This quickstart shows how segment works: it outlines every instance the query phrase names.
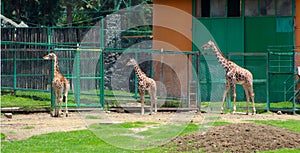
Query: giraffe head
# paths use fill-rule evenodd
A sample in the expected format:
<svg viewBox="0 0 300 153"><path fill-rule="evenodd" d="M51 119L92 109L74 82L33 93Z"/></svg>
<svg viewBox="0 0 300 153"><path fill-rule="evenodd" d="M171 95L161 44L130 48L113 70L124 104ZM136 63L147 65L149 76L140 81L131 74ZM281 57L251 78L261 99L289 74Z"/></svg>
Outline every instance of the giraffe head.
<svg viewBox="0 0 300 153"><path fill-rule="evenodd" d="M136 60L134 58L130 58L130 59L126 65L126 66L135 65L137 64Z"/></svg>
<svg viewBox="0 0 300 153"><path fill-rule="evenodd" d="M205 50L213 48L214 44L215 43L211 40L210 40L200 48L203 50Z"/></svg>
<svg viewBox="0 0 300 153"><path fill-rule="evenodd" d="M57 56L53 53L49 53L49 54L44 56L43 59L48 60L54 60Z"/></svg>

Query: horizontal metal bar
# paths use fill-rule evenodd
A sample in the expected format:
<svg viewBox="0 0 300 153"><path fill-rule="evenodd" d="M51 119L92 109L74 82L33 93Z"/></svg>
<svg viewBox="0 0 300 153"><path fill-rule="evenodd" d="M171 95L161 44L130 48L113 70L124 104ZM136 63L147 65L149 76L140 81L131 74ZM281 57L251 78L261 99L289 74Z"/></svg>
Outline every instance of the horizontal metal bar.
<svg viewBox="0 0 300 153"><path fill-rule="evenodd" d="M41 46L52 46L54 45L44 42L22 42L8 41L1 41L1 45L12 45L13 44L26 45Z"/></svg>
<svg viewBox="0 0 300 153"><path fill-rule="evenodd" d="M266 56L269 54L265 53L243 53L231 52L226 55L231 56Z"/></svg>
<svg viewBox="0 0 300 153"><path fill-rule="evenodd" d="M104 52L117 52L124 53L122 52L131 53L138 53L143 52L147 53L160 54L178 54L189 55L198 54L198 52L180 51L170 51L166 50L162 51L158 50L144 49L120 49L110 48L106 48L105 47Z"/></svg>
<svg viewBox="0 0 300 153"><path fill-rule="evenodd" d="M270 71L267 73L276 74L293 74L295 72L282 72L274 71Z"/></svg>
<svg viewBox="0 0 300 153"><path fill-rule="evenodd" d="M68 79L74 79L78 78L83 79L97 79L95 80L101 79L101 77L89 76L85 76L75 77L62 74ZM33 77L42 76L40 77L45 76L49 76L49 74L16 74L17 77ZM12 77L15 75L13 74L1 74L1 77Z"/></svg>
<svg viewBox="0 0 300 153"><path fill-rule="evenodd" d="M270 54L277 55L282 55L291 56L295 54L293 52L289 53L285 53L281 52L280 53L274 52L269 52Z"/></svg>
<svg viewBox="0 0 300 153"><path fill-rule="evenodd" d="M254 78L253 83L267 83L267 79L255 79Z"/></svg>
<svg viewBox="0 0 300 153"><path fill-rule="evenodd" d="M5 87L1 86L1 89L12 90L16 90L27 91L31 91L46 92L51 92L48 90L37 89L27 88L20 88L16 87L18 88L9 87Z"/></svg>
<svg viewBox="0 0 300 153"><path fill-rule="evenodd" d="M78 78L83 79L101 79L103 77L89 77L81 76ZM75 78L76 78L76 77L75 76Z"/></svg>
<svg viewBox="0 0 300 153"><path fill-rule="evenodd" d="M54 48L54 51L96 51L101 52L104 50L100 48Z"/></svg>
<svg viewBox="0 0 300 153"><path fill-rule="evenodd" d="M25 76L23 77L34 76L32 77L41 76L49 76L49 74L16 74L17 78L19 75L20 77ZM15 75L13 74L1 74L1 77L12 77Z"/></svg>

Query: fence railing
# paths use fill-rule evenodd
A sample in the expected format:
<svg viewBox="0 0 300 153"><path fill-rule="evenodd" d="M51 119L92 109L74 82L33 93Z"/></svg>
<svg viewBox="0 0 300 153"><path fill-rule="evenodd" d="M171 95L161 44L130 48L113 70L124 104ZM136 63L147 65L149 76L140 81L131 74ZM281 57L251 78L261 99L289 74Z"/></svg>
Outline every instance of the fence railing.
<svg viewBox="0 0 300 153"><path fill-rule="evenodd" d="M105 45L103 34L105 30L100 27L96 27L92 29L93 36L88 38L83 35L89 33L89 27L85 29L67 29L65 33L63 28L42 28L22 29L7 28L1 36L1 89L9 89L15 91L22 90L26 91L49 92L51 88L51 81L53 76L51 67L53 63L44 61L42 57L46 54L51 51L55 52L59 58L60 69L63 75L71 81L71 90L70 94L74 96L75 106L95 106L103 107L105 103L114 97L129 97L138 98L137 80L133 74L130 74L130 78L125 78L121 79L123 71L129 56L134 57L140 62L142 68L148 76L155 78L163 83L170 81L163 78L171 78L167 74L161 72L175 73L171 71L170 65L159 63L162 56L165 60L177 57L179 62L185 69L183 76L187 78L182 85L176 86L173 90L184 88L184 92L179 95L167 93L166 99L176 99L181 101L182 106L187 107L195 106L200 107L200 101L218 101L223 92L222 90L225 82L223 71L212 52L188 52L151 50L151 43L144 46L138 46L137 48L127 47L131 45L126 43L127 48L110 48ZM235 62L239 65L248 69L253 73L254 79L254 88L256 95L256 101L262 102L266 102L264 109L271 110L278 100L287 101L296 89L295 78L296 71L295 64L297 53L295 53L295 48L288 50L280 48L270 48L267 53L230 53L226 56ZM117 90L122 89L125 82L130 84L126 92L134 94L128 94L123 92L117 93L104 93L108 90ZM292 106L287 109L297 110L296 98L293 98ZM238 99L243 101L245 96L242 94L238 94ZM140 39L140 37L127 37L120 35L126 39ZM176 76L171 80L175 82L181 77ZM238 88L239 93L243 93L242 88ZM114 63L120 62L118 68ZM194 100L190 95L196 95ZM182 56L187 60L181 60ZM196 104L190 102L195 100ZM54 100L52 97L52 104Z"/></svg>
<svg viewBox="0 0 300 153"><path fill-rule="evenodd" d="M26 47L32 45L31 43L27 44L23 42L11 42L5 41L0 45L11 45L9 50L8 48L2 50L2 61L1 88L3 89L12 90L16 92L20 90L27 91L46 92L51 93L51 104L54 105L54 97L51 89L51 83L53 76L53 62L43 60L42 57L48 53L48 49L57 54L59 63L59 68L61 72L70 82L71 86L71 90L69 93L74 96L74 100L75 104L68 104L71 106L80 106L103 107L105 102L117 97L128 98L139 98L138 93L136 76L134 75L126 74L131 78L122 78L122 74L129 68L124 68L126 63L129 59L129 56L141 61L141 66L147 75L148 76L153 76L153 64L152 57L156 55L179 55L186 56L187 61L183 63L187 69L187 81L182 85L187 87L186 93L182 95L169 96L165 96L164 99L177 99L186 103L186 107L190 107L190 86L189 84L193 75L190 62L193 56L197 56L198 54L194 52L159 51L147 49L129 49L99 48L95 48L88 46L78 46L75 48L67 48L64 46L44 44L37 44L41 46L45 45L44 50L32 50L28 51ZM105 89L112 90L117 93L105 93ZM123 85L127 83L128 79L132 81L129 86ZM110 84L106 84L107 79L112 79L113 76L115 80L110 80ZM18 47L23 44L24 50ZM125 92L117 92L125 88ZM115 67L117 62L119 62L119 67ZM109 72L108 72L110 68L115 69ZM121 59L115 59L122 55ZM127 94L133 91L135 94ZM112 60L113 62L113 66L110 66ZM161 77L164 81L164 76ZM107 57L103 58L105 54Z"/></svg>
<svg viewBox="0 0 300 153"><path fill-rule="evenodd" d="M268 93L272 95L269 96L275 97L275 98L279 96L283 97L283 101L287 101L285 102L291 101L290 105L286 105L284 109L288 109L295 113L295 111L300 109L296 105L298 98L297 92L299 87L297 87L298 85L299 80L297 80L296 75L297 77L297 72L296 63L299 55L300 55L296 50L299 48L296 46L271 46L268 50L268 55L269 67L268 65L269 80L270 84L275 84L277 85L273 85L273 90L268 90ZM269 101L268 106L271 110L275 108L269 105L272 105ZM277 104L273 103L273 105L273 106Z"/></svg>

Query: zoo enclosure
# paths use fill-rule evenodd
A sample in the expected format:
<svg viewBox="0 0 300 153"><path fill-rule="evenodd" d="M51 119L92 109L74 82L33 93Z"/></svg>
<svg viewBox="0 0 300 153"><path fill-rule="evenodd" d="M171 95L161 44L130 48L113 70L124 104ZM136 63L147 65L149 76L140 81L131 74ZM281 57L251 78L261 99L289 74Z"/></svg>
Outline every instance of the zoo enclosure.
<svg viewBox="0 0 300 153"><path fill-rule="evenodd" d="M51 66L53 69L53 63L42 60L43 56L52 51L58 55L59 59L59 67L61 72L66 78L70 80L71 86L71 90L70 94L74 95L75 106L91 106L95 107L99 106L104 107L104 96L113 96L109 94L104 95L104 89L112 89L105 81L111 79L110 76L114 69L113 64L118 57L123 53L125 49L119 48L105 48L106 44L112 45L111 43L104 42L105 29L100 26L99 27L67 28L50 27L46 28L3 28L2 41L1 45L2 51L2 83L1 88L15 91L22 90L27 91L48 92L51 88L51 82L53 75L51 72ZM151 47L151 43L146 43L138 44L140 41L149 40L150 32L128 31L122 31L131 37L123 37L122 32L112 32L115 33L121 33L121 45L113 45L114 46L130 46L134 43L138 49L134 49L126 52L132 54L136 59L147 56L148 62L140 64L142 68L148 67L153 64L149 61L151 54L169 54L190 55L192 56L196 53L188 52L172 52L166 51L162 52L146 49ZM135 78L134 89L135 95L117 95L123 97L133 97L138 98ZM152 76L152 68L145 70L148 76ZM93 99L86 99L86 95L94 97ZM51 96L52 105L54 105L53 93ZM144 37L134 37L135 34ZM87 67L93 66L92 70ZM88 34L88 37L83 36Z"/></svg>
<svg viewBox="0 0 300 153"><path fill-rule="evenodd" d="M75 106L104 106L105 98L112 95L103 93L105 88L112 89L105 85L105 79L111 79L106 75L113 72L107 69L116 70L109 64L104 64L107 57L115 58L121 55L125 50L124 48L110 48L105 46L104 37L105 29L101 26L97 27L65 28L52 27L54 28L2 28L1 57L2 62L1 89L19 90L45 92L49 92L51 81L51 63L44 61L41 57L48 52L53 51L59 55L60 65L60 69L64 76L71 80L71 87L73 90ZM266 99L262 101L267 103L265 110L273 109L272 104L278 102L278 99L274 98L279 93L283 95L285 101L292 101L292 108L287 108L293 111L298 110L296 106L296 99L299 93L296 87L298 80L296 80L295 55L295 47L279 47L274 46L269 48L268 53L228 53L228 58L249 69L254 73L255 78L254 82L256 95L260 99ZM141 39L131 38L122 38L122 42L126 42L126 44L121 46L130 46L133 44L138 44L142 41L149 41L148 44L143 43L130 53L138 59L145 56L149 57L153 54L181 54L186 55L191 60L193 65L197 71L196 74L200 80L195 80L195 74L187 72L191 79L187 83L187 96L180 98L186 102L186 107L191 107L191 101L196 101L196 105L200 107L200 101L206 101L205 96L207 91L203 91L203 86L215 83L217 83L223 86L225 80L216 80L206 79L204 66L206 61L201 58L205 53L197 52L177 52L167 51L163 52L151 50L151 41L148 37L151 33L142 33L135 31L126 31L126 34L136 35L135 34L147 36ZM281 77L284 81L280 83L279 90L275 92L269 89L273 83L271 77ZM138 98L136 84L134 82L134 95L126 95L124 92L117 96L124 97L131 97ZM95 65L92 73L85 68L80 66L83 65ZM145 71L148 76L153 76L153 67ZM261 69L257 70L257 62L261 62L260 64L268 70ZM142 69L154 64L150 63L141 63ZM87 38L83 37L91 30L92 35ZM192 99L190 94L196 94L196 98ZM95 98L87 100L85 95ZM239 96L242 101L244 96ZM90 92L91 88L95 91ZM54 100L52 97L52 105ZM285 74L282 76L278 75Z"/></svg>

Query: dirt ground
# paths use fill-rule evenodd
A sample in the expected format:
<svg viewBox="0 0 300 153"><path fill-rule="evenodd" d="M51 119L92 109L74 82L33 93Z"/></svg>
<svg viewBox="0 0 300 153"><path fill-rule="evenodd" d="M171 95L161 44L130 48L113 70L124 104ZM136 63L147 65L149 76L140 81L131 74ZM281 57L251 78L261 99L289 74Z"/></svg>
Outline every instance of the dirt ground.
<svg viewBox="0 0 300 153"><path fill-rule="evenodd" d="M279 148L300 148L300 133L293 132L280 128L264 125L249 123L249 120L284 120L291 119L300 120L300 115L294 115L260 114L255 115L233 114L220 114L219 116L222 121L235 123L232 124L214 127L203 133L200 131L196 133L178 137L172 141L176 143L179 147L178 151L188 151L193 148L203 148L208 152L221 152L225 151L232 152L251 152L259 150L273 150ZM182 122L186 123L191 122L198 124L203 123L205 115L200 113L190 112L173 113L171 112L161 112L151 115L144 115L142 116L138 113L120 113L112 112L108 113L97 110L89 112L71 112L69 117L63 117L55 118L46 113L25 114L13 115L12 120L1 115L1 132L7 136L6 141L27 139L32 136L53 132L69 131L76 130L87 129L87 126L94 123L110 123L133 122L139 121L146 122L155 122L163 124L174 124Z"/></svg>
<svg viewBox="0 0 300 153"><path fill-rule="evenodd" d="M154 122L164 124L189 123L191 119L196 123L201 123L203 118L200 113L188 112L177 113L167 112L159 112L152 115L146 114L142 116L140 113L119 113L113 112L107 113L103 111L99 110L88 112L69 112L69 117L51 117L49 113L45 113L23 114L13 115L12 119L7 118L2 115L1 118L1 132L7 136L6 140L21 140L26 139L32 136L37 135L53 132L64 132L68 131L77 130L87 129L87 126L94 123L111 123L134 122L140 121L143 122Z"/></svg>
<svg viewBox="0 0 300 153"><path fill-rule="evenodd" d="M216 153L229 152L235 152L237 153L246 152L244 153L260 151L274 150L282 148L300 148L300 133L294 132L277 127L259 124L249 123L236 123L220 126L215 127L204 133L199 132L178 137L172 140L178 147L178 152L187 151L203 148L205 152L212 152Z"/></svg>

